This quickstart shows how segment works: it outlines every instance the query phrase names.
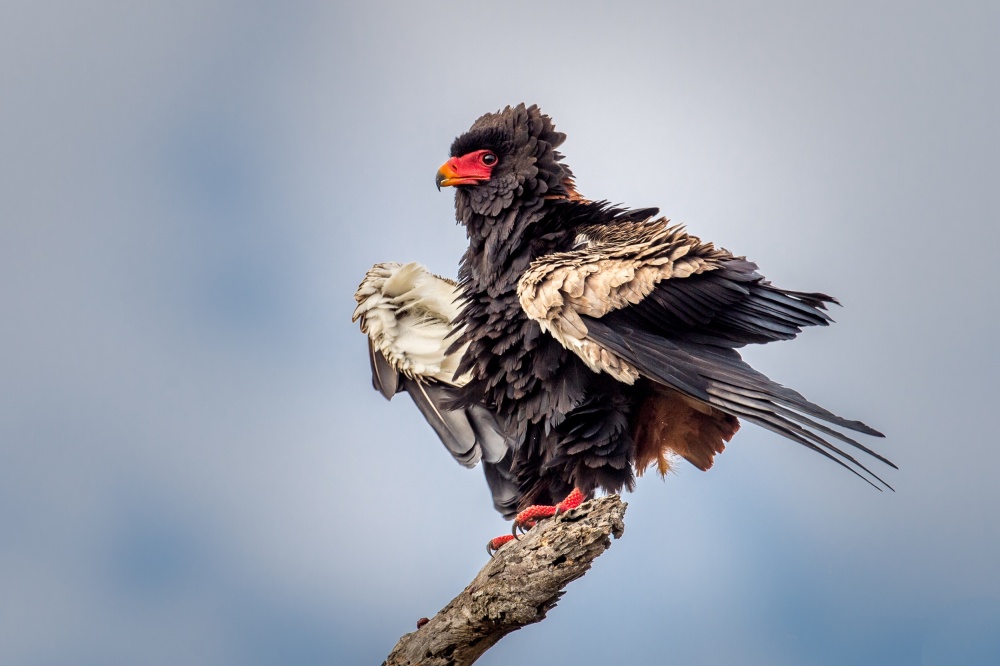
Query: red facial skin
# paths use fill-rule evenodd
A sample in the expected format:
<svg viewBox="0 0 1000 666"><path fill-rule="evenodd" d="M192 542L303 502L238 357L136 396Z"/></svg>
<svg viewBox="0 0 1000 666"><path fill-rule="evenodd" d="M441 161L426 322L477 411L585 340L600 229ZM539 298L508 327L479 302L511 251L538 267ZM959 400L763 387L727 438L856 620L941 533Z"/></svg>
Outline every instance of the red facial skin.
<svg viewBox="0 0 1000 666"><path fill-rule="evenodd" d="M480 182L489 180L493 169L497 163L496 155L490 150L477 150L458 157L451 158L438 169L436 180L438 187L476 184Z"/></svg>

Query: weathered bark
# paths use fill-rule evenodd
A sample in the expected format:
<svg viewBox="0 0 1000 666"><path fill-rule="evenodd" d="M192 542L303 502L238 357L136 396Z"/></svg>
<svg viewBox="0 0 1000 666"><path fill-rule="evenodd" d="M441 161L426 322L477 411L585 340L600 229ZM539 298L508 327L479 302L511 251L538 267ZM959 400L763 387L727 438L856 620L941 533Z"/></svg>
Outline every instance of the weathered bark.
<svg viewBox="0 0 1000 666"><path fill-rule="evenodd" d="M610 536L620 537L624 529L623 517L627 505L616 495L589 501L557 518L543 521L518 540L506 544L457 597L419 629L401 638L382 666L466 666L471 664L504 636L524 626L541 621L561 597L565 586L586 573L594 559L611 546Z"/></svg>

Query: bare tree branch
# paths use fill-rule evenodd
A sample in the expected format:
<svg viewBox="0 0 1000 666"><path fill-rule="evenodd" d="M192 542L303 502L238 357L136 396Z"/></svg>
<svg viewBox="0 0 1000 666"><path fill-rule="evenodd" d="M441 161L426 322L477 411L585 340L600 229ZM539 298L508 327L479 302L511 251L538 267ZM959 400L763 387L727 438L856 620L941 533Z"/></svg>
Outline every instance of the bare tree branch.
<svg viewBox="0 0 1000 666"><path fill-rule="evenodd" d="M506 544L461 593L417 631L403 636L382 666L469 666L504 636L524 626L541 621L560 598L566 585L587 573L594 559L610 547L612 534L616 539L623 534L625 505L618 496L609 496L590 501L552 520L543 521L518 540Z"/></svg>

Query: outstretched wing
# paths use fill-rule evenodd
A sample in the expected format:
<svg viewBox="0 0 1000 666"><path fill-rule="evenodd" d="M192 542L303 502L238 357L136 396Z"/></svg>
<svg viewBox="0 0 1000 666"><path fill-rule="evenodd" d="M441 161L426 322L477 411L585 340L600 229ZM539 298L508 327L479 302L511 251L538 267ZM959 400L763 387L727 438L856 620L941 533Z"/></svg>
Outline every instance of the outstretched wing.
<svg viewBox="0 0 1000 666"><path fill-rule="evenodd" d="M388 399L401 392L407 393L452 455L463 466L472 467L481 461L497 510L509 518L515 513L517 487L510 472L511 459L509 442L492 412L478 404L455 409L450 407L466 378L454 376L464 348L448 353L453 331L452 321L459 311L454 302L458 294L454 283L430 273L419 264L380 263L372 267L354 295L358 303L353 319L360 320L362 332L367 334L373 386Z"/></svg>
<svg viewBox="0 0 1000 666"><path fill-rule="evenodd" d="M753 370L734 349L747 344L794 338L806 326L830 323L824 307L835 300L823 294L786 291L773 286L758 273L755 264L686 233L683 228L659 219L623 222L582 228L573 251L544 256L534 261L519 281L518 297L525 312L596 371L605 372L630 385L642 376L719 410L770 429L819 452L857 473L846 461L882 481L848 453L831 443L827 437L843 441L891 465L887 460L828 424L874 436L882 435L862 423L841 418Z"/></svg>

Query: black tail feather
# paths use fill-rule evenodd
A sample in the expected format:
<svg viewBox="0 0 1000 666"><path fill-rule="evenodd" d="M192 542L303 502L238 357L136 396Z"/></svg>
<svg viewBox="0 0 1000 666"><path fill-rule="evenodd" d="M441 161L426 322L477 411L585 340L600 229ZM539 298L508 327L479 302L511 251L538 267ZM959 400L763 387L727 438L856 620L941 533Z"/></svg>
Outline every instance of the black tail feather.
<svg viewBox="0 0 1000 666"><path fill-rule="evenodd" d="M879 487L872 479L892 491L891 486L857 459L828 440L823 435L842 441L895 468L891 461L846 435L818 421L880 438L881 433L858 421L843 418L809 401L797 392L777 384L745 363L735 350L715 346L675 341L618 323L613 329L609 321L585 317L589 338L607 348L634 366L646 377L710 404L729 414L759 425L818 452L849 470L875 487Z"/></svg>

